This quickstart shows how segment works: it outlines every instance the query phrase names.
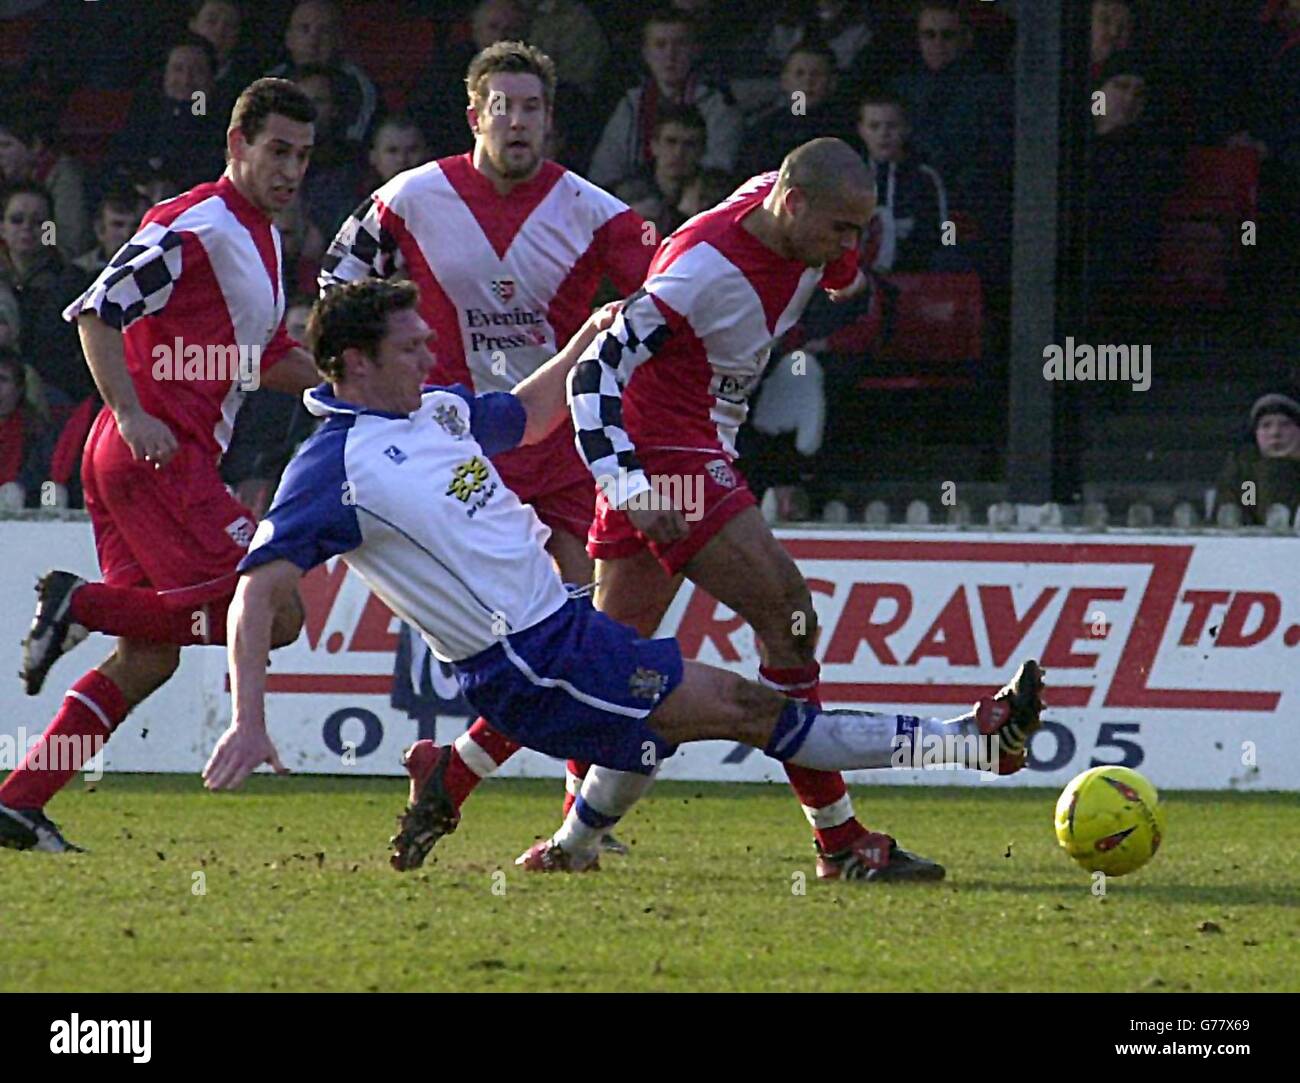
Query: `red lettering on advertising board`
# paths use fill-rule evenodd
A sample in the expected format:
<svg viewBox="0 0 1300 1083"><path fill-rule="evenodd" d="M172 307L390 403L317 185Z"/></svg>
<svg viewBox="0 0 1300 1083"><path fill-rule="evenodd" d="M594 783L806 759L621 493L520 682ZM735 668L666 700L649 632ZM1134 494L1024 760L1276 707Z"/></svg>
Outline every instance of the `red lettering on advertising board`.
<svg viewBox="0 0 1300 1083"><path fill-rule="evenodd" d="M1006 586L981 586L977 589L991 651L993 664L999 667L1006 664L1056 593L1057 587L1044 588L1026 612L1023 618L1016 617L1011 588Z"/></svg>
<svg viewBox="0 0 1300 1083"><path fill-rule="evenodd" d="M911 665L926 657L937 657L946 659L951 665L978 666L979 662L964 586L959 586L908 658L906 664Z"/></svg>
<svg viewBox="0 0 1300 1083"><path fill-rule="evenodd" d="M390 630L393 615L390 609L372 592L368 597L364 608L348 647L349 651L395 653L397 646L398 636Z"/></svg>
<svg viewBox="0 0 1300 1083"><path fill-rule="evenodd" d="M1195 646L1199 641L1214 606L1226 603L1231 595L1229 591L1213 590L1206 591L1198 590L1186 590L1181 599L1192 607L1186 624L1178 642L1180 646Z"/></svg>
<svg viewBox="0 0 1300 1083"><path fill-rule="evenodd" d="M347 565L341 560L337 560L332 569L323 563L306 574L300 582L300 591L304 608L304 627L310 647L316 649L340 589L348 571Z"/></svg>
<svg viewBox="0 0 1300 1083"><path fill-rule="evenodd" d="M886 640L906 623L912 609L911 591L904 584L890 583L855 583L852 588L831 638L823 664L845 664L853 661L860 643L865 642L883 665L898 665L897 660ZM895 602L895 613L883 623L874 623L872 619L878 604L883 598Z"/></svg>
<svg viewBox="0 0 1300 1083"><path fill-rule="evenodd" d="M1281 603L1277 595L1269 592L1237 592L1226 613L1219 633L1215 640L1216 647L1238 648L1251 646L1264 640L1276 629L1281 617ZM1262 609L1258 623L1252 631L1246 633L1245 628L1250 613L1257 605Z"/></svg>
<svg viewBox="0 0 1300 1083"><path fill-rule="evenodd" d="M1043 665L1048 668L1090 668L1096 664L1099 655L1076 653L1071 648L1076 641L1087 638L1104 639L1108 632L1108 622L1105 630L1096 631L1091 623L1086 619L1091 603L1098 600L1122 600L1127 592L1124 588L1105 588L1083 587L1071 589L1068 593L1041 659Z"/></svg>

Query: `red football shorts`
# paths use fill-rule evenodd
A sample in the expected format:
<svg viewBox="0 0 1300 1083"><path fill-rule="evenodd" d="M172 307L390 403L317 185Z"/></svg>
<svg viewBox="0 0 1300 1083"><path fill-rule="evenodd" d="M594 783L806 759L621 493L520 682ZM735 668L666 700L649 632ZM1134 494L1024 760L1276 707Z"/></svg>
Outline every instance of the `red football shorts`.
<svg viewBox="0 0 1300 1083"><path fill-rule="evenodd" d="M638 449L637 455L656 492L668 497L679 495L694 506L674 505L685 513L690 531L686 538L665 546L652 541L635 529L625 513L611 507L603 492L597 491L595 518L588 536L587 552L595 559L612 560L633 556L647 547L670 575L676 575L732 518L758 503L744 477L723 452Z"/></svg>
<svg viewBox="0 0 1300 1083"><path fill-rule="evenodd" d="M505 483L514 491L521 501L532 506L539 519L554 531L562 531L582 540L586 539L594 517L596 487L591 474L577 453L572 424L567 422L537 444L515 448L494 458L493 462Z"/></svg>
<svg viewBox="0 0 1300 1083"><path fill-rule="evenodd" d="M200 605L232 596L237 578L236 566L245 553L256 525L251 512L228 493L209 451L185 442L162 469L135 459L121 437L111 412L105 407L96 418L83 453L82 476L86 508L91 517L102 580L110 585L150 587L178 608Z"/></svg>

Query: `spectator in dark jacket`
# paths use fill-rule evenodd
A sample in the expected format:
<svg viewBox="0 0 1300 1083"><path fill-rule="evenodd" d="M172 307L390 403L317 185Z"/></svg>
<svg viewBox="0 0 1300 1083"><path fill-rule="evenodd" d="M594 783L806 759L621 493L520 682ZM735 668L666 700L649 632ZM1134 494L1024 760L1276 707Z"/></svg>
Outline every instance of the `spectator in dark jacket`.
<svg viewBox="0 0 1300 1083"><path fill-rule="evenodd" d="M1218 480L1217 497L1219 505L1235 504L1241 507L1243 525L1262 525L1271 506L1278 504L1288 507L1293 516L1300 505L1300 402L1288 391L1265 394L1252 405L1248 421L1250 440L1230 454Z"/></svg>
<svg viewBox="0 0 1300 1083"><path fill-rule="evenodd" d="M204 182L216 180L225 168L225 135L228 116L217 113L213 79L216 68L216 54L206 39L187 33L175 41L168 51L159 89L142 88L133 99L125 128L114 137L110 150L110 163L128 173L144 165L169 175L183 190Z"/></svg>
<svg viewBox="0 0 1300 1083"><path fill-rule="evenodd" d="M39 103L15 97L0 103L0 182L10 184L22 181L33 181L45 187L51 195L59 245L67 252L82 252L91 240L82 167L71 155L60 153L55 145L55 123L51 110Z"/></svg>
<svg viewBox="0 0 1300 1083"><path fill-rule="evenodd" d="M25 368L17 353L7 348L0 348L0 509L7 510L39 506L42 486L48 475L51 442L48 428L27 396L28 377Z"/></svg>
<svg viewBox="0 0 1300 1083"><path fill-rule="evenodd" d="M238 96L259 74L259 66L253 50L241 41L242 13L238 0L191 0L188 30L208 40L217 55L214 79L214 113L220 117L228 117Z"/></svg>
<svg viewBox="0 0 1300 1083"><path fill-rule="evenodd" d="M62 319L62 310L87 286L86 275L65 262L55 245L43 242L48 239L52 211L49 195L40 185L24 183L10 186L0 197L0 281L12 290L19 304L24 356L50 388L75 403L93 391L91 376L84 362L75 326Z"/></svg>
<svg viewBox="0 0 1300 1083"><path fill-rule="evenodd" d="M842 110L834 98L837 79L834 54L826 45L813 41L805 41L792 48L782 69L780 98L773 107L756 117L748 131L737 172L749 176L778 168L786 155L796 147L814 138L825 136L846 137L848 133Z"/></svg>
<svg viewBox="0 0 1300 1083"><path fill-rule="evenodd" d="M268 71L268 75L294 80L305 65L322 66L329 68L334 85L335 106L340 136L352 144L363 144L367 138L378 104L378 93L372 81L360 67L341 56L342 32L340 6L333 0L301 0L294 9L285 32L285 46L290 58Z"/></svg>
<svg viewBox="0 0 1300 1083"><path fill-rule="evenodd" d="M1174 154L1150 120L1148 68L1142 57L1129 51L1113 54L1103 66L1100 81L1104 109L1093 117L1094 123L1088 144L1085 180L1087 279L1092 305L1101 315L1121 313L1139 299L1138 290L1154 270L1163 204L1174 183Z"/></svg>
<svg viewBox="0 0 1300 1083"><path fill-rule="evenodd" d="M948 221L947 196L939 173L912 155L907 145L911 129L902 99L884 93L865 96L859 108L858 131L876 173L877 203L870 232L876 242L870 265L874 271L885 273L891 271L917 272L930 270L933 259L940 250L944 223Z"/></svg>
<svg viewBox="0 0 1300 1083"><path fill-rule="evenodd" d="M922 0L917 16L917 38L922 64L895 79L892 89L903 99L912 127L911 143L915 152L936 169L944 179L952 208L974 216L982 237L1009 238L1012 154L1011 86L1005 77L982 70L969 20L957 0Z"/></svg>
<svg viewBox="0 0 1300 1083"><path fill-rule="evenodd" d="M413 91L407 107L428 138L433 157L437 158L469 151L473 144L473 137L466 118L467 98L465 79L471 61L478 52L501 40L523 40L528 26L528 12L515 0L479 0L471 12L469 40L448 43L438 49L422 85Z"/></svg>

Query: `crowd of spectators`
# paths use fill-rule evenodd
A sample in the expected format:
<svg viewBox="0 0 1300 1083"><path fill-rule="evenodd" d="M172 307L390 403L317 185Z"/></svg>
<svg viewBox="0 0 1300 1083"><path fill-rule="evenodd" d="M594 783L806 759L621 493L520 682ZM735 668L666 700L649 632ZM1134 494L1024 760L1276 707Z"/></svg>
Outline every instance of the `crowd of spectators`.
<svg viewBox="0 0 1300 1083"><path fill-rule="evenodd" d="M0 4L0 28L25 25L21 49L10 48L0 109L0 346L11 383L18 363L25 391L0 391L3 483L16 485L34 456L55 454L37 431L76 431L95 395L74 331L58 314L128 237L149 205L221 173L228 111L240 88L262 73L293 79L316 101L320 116L313 162L299 197L282 218L286 282L304 305L326 246L347 215L368 192L405 168L471 148L463 79L471 56L497 39L525 37L551 54L560 74L550 155L624 198L664 235L809 138L831 134L851 141L877 167L878 211L864 243L863 262L876 275L936 271L978 274L994 299L1008 286L1014 141L1012 51L1016 2L985 4L946 0L675 0L649 7L606 0L481 0L477 3L200 0L187 4L85 4L77 0ZM1295 201L1300 105L1300 0L1238 0L1236 30L1192 86L1173 70L1168 37L1177 28L1134 0L1093 0L1091 26L1084 221L1088 282L1095 297L1130 296L1154 267L1162 202L1177 182L1179 150L1191 141L1254 148L1282 178L1262 200L1281 219ZM840 313L814 305L803 337L847 372L869 355L871 336L887 333L887 289ZM268 400L252 410L231 452L230 483L264 484L273 460L256 434L282 431L293 404ZM130 99L110 138L92 152L60 133L59 119L88 94ZM407 27L420 18L432 27L416 55L394 65L409 43L384 33L388 19ZM40 499L40 488L23 487L29 506ZM855 356L837 363L835 342Z"/></svg>

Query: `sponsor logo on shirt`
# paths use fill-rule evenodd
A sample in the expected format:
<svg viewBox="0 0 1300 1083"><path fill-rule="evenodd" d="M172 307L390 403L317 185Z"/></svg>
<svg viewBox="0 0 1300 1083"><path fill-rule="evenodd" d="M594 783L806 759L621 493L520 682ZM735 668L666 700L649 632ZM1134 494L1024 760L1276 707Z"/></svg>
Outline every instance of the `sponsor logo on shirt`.
<svg viewBox="0 0 1300 1083"><path fill-rule="evenodd" d="M469 349L473 352L544 346L547 341L547 324L544 314L534 310L517 307L504 312L474 307L465 309L465 325L470 331Z"/></svg>
<svg viewBox="0 0 1300 1083"><path fill-rule="evenodd" d="M503 303L507 303L515 296L515 281L511 278L500 278L492 281L491 286L492 293Z"/></svg>
<svg viewBox="0 0 1300 1083"><path fill-rule="evenodd" d="M490 500L497 490L497 482L493 481L487 485L490 474L486 464L480 457L476 456L453 467L452 479L446 491L447 495L453 496L467 505L467 517L471 518Z"/></svg>

